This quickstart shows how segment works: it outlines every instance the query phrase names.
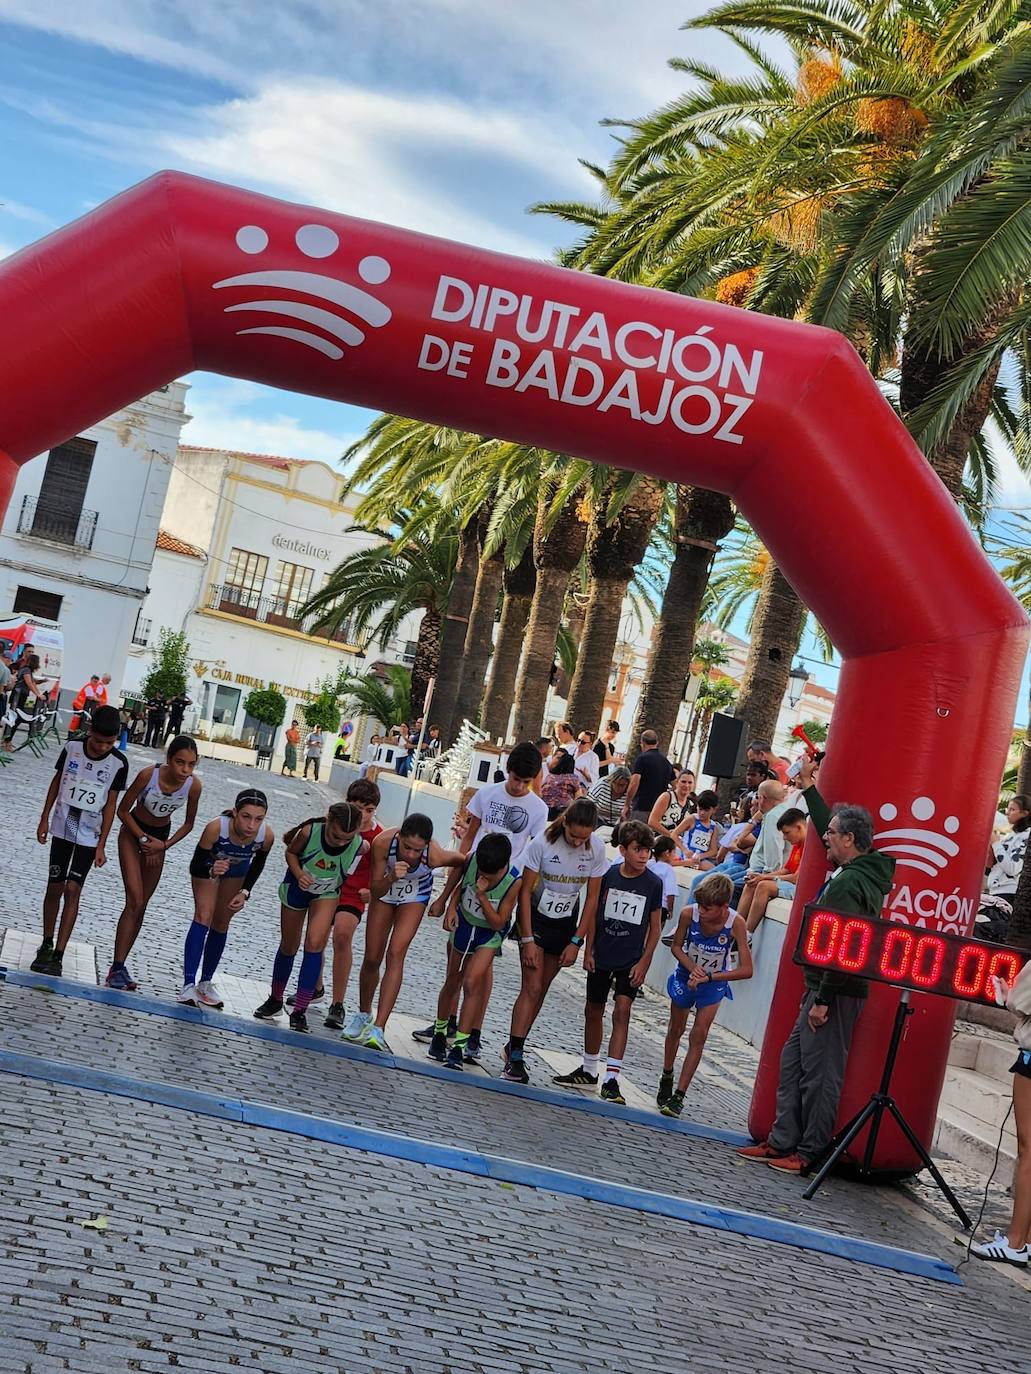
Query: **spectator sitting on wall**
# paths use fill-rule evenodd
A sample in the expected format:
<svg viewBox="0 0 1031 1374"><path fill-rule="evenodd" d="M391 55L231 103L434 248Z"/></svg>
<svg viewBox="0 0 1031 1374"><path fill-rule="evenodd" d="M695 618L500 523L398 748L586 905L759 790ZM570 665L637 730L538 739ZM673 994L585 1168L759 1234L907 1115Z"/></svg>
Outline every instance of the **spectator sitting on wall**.
<svg viewBox="0 0 1031 1374"><path fill-rule="evenodd" d="M1031 829L1031 797L1019 793L1007 804L1006 815L1012 829L993 843L989 848L986 860L984 890L976 920L976 933L978 937L1002 942L1006 940L1015 895L1026 856L1028 840Z"/></svg>
<svg viewBox="0 0 1031 1374"><path fill-rule="evenodd" d="M747 758L750 763L759 762L765 764L769 771L771 776L776 776L782 784L788 782L789 761L774 754L769 743L762 740L752 740L747 749Z"/></svg>
<svg viewBox="0 0 1031 1374"><path fill-rule="evenodd" d="M589 791L589 795L597 807L599 828L605 825L618 826L622 817L623 803L629 784L631 775L628 767L621 765L610 769L608 775L597 782Z"/></svg>

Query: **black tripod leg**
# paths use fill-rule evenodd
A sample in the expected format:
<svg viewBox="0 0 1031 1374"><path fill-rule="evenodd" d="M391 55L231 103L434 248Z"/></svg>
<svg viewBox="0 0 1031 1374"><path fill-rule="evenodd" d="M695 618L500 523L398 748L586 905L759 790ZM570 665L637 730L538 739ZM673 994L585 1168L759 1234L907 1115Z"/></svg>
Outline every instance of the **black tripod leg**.
<svg viewBox="0 0 1031 1374"><path fill-rule="evenodd" d="M940 1190L952 1207L966 1230L971 1230L973 1223L926 1150L908 1124L894 1100L890 1098L886 1101L886 1106L931 1175Z"/></svg>
<svg viewBox="0 0 1031 1374"><path fill-rule="evenodd" d="M876 1096L869 1100L862 1110L843 1129L832 1145L831 1151L802 1195L807 1200L811 1199L819 1187L871 1116L883 1110L883 1105Z"/></svg>

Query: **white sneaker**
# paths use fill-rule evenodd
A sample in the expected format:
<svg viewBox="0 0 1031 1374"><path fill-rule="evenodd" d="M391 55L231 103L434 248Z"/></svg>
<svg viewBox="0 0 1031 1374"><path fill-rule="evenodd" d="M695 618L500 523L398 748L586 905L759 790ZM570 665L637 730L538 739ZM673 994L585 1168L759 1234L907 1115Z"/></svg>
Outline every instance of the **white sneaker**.
<svg viewBox="0 0 1031 1374"><path fill-rule="evenodd" d="M971 1245L971 1253L982 1259L1005 1262L1022 1267L1027 1267L1031 1261L1031 1247L1026 1245L1020 1249L1015 1249L1009 1245L1008 1236L997 1230L994 1238L987 1243Z"/></svg>
<svg viewBox="0 0 1031 1374"><path fill-rule="evenodd" d="M197 989L193 983L184 987L178 995L176 999L178 1003L189 1005L198 1005Z"/></svg>
<svg viewBox="0 0 1031 1374"><path fill-rule="evenodd" d="M373 1023L373 1013L366 1013L359 1010L353 1013L341 1032L340 1038L345 1041L356 1043L360 1041L367 1028Z"/></svg>
<svg viewBox="0 0 1031 1374"><path fill-rule="evenodd" d="M223 1009L224 1003L213 981L209 980L196 983L195 992L197 1004L214 1009Z"/></svg>
<svg viewBox="0 0 1031 1374"><path fill-rule="evenodd" d="M365 1031L360 1042L363 1047L389 1053L384 1031L376 1025L370 1022Z"/></svg>

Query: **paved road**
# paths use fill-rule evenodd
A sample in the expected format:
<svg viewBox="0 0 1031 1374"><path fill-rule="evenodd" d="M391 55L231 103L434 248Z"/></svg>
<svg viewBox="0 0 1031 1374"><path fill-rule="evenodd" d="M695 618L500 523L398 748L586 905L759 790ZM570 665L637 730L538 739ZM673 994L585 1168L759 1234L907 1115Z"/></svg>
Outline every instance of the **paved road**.
<svg viewBox="0 0 1031 1374"><path fill-rule="evenodd" d="M0 1371L247 1370L498 1374L502 1371L697 1370L952 1370L969 1362L1004 1371L1026 1370L1027 1292L1002 1273L967 1264L962 1289L661 1218L150 1105L4 1074L0 1145ZM217 1029L0 984L3 1049L234 1096L750 1210L958 1260L961 1254L946 1231L891 1189L871 1189L836 1180L806 1205L797 1181L736 1162L727 1148L672 1132L488 1092L469 1081L444 1081L314 1052L309 1041L275 1045ZM33 928L43 887L44 855L32 837L49 766L20 757L0 774L2 927ZM171 996L190 910L186 843L172 853L132 965L150 993ZM732 1035L717 1032L688 1109L697 1121L740 1129L755 1055ZM272 788L275 829L321 810L326 794L300 783L209 762L201 817L211 816L258 776ZM225 967L242 978L265 977L278 932L274 871L269 871L230 938ZM116 866L89 879L78 933L106 956L122 896ZM428 1014L441 972L441 935L427 925L415 942L399 1010ZM579 1043L583 997L578 974L558 983L541 1024L539 1044L573 1051ZM654 997L635 1010L627 1072L646 1088L657 1073L665 1008ZM516 959L501 959L486 1035L496 1051L518 979ZM103 1233L80 1225L95 1215L108 1219Z"/></svg>

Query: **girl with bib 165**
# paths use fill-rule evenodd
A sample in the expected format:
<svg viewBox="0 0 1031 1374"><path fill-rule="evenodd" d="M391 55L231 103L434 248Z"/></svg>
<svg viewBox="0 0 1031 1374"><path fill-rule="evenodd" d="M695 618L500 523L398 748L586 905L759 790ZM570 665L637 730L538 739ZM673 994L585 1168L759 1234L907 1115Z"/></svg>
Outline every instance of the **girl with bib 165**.
<svg viewBox="0 0 1031 1374"><path fill-rule="evenodd" d="M664 1066L656 1098L662 1114L679 1118L687 1090L702 1057L707 1037L722 1000L732 997L731 981L752 978L753 966L744 919L729 905L734 891L733 880L726 873L711 873L695 888L696 905L683 906L671 949L677 964L666 985L671 1005L665 1048ZM692 1009L694 1016L689 1043L677 1084L673 1087L676 1056Z"/></svg>
<svg viewBox="0 0 1031 1374"><path fill-rule="evenodd" d="M194 918L185 940L183 988L177 999L181 1003L219 1009L224 1005L213 979L223 953L231 920L248 902L254 885L263 870L275 835L266 823L267 797L259 789L246 789L237 795L233 807L205 825L189 865L195 904Z"/></svg>
<svg viewBox="0 0 1031 1374"><path fill-rule="evenodd" d="M147 908L163 872L165 853L189 834L194 827L202 786L200 778L193 774L199 757L195 740L181 734L170 742L164 764L146 766L136 777L124 796L117 813L121 824L118 841L118 853L126 900L116 928L113 959L105 985L122 991L135 991L137 987L125 964L141 929ZM184 810L184 819L172 833L173 820Z"/></svg>
<svg viewBox="0 0 1031 1374"><path fill-rule="evenodd" d="M258 1019L268 1019L283 1012L285 994L306 920L307 928L296 996L290 1016L290 1029L308 1033L306 1012L321 976L324 953L342 885L369 847L359 832L364 817L360 807L347 802L331 805L325 818L311 817L283 834L288 868L279 890L281 909L281 941L273 965L270 997L253 1012Z"/></svg>

